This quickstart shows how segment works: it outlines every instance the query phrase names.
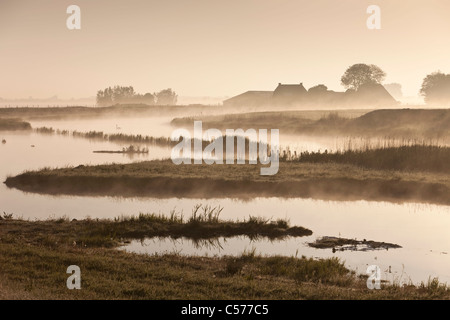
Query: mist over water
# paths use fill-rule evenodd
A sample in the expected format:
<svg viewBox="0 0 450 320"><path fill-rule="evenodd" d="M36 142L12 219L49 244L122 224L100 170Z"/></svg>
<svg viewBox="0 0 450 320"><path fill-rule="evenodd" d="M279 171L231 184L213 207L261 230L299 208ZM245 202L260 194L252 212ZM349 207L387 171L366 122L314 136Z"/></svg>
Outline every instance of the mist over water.
<svg viewBox="0 0 450 320"><path fill-rule="evenodd" d="M0 210L25 219L45 219L65 216L71 219L94 218L110 218L148 213L168 214L172 210L183 213L187 218L195 205L200 203L224 207L221 219L243 220L252 215L275 220L279 218L288 219L292 225L301 225L314 231L313 236L272 242L262 239L253 241L244 237L217 240L215 245L203 246L184 239L150 239L143 242L134 241L122 249L130 251L151 254L173 252L190 255L237 255L254 248L256 252L265 255L279 254L288 256L339 257L346 261L346 265L363 273L367 265L378 264L386 271L391 265L392 273L384 272L383 279L419 282L428 280L428 276L438 276L441 281L450 283L450 235L447 230L450 223L450 209L446 206L418 204L396 204L384 202L350 201L335 202L306 199L259 198L246 201L231 199L178 199L56 196L34 194L8 188L0 184ZM4 180L9 175L16 175L26 170L35 170L45 167L58 167L112 163L122 163L169 158L171 148L149 146L149 154L126 155L122 154L95 154L94 150L118 150L129 144L35 133L2 132L0 137L8 142L0 147L0 177ZM148 135L159 137L169 136L173 129L169 117L150 118L116 118L89 120L73 120L31 121L33 128L44 126L56 129L84 132L101 131L107 134L119 133ZM386 251L354 252L335 252L310 248L306 244L322 236L336 236L389 242L399 244L404 248ZM347 138L314 137L289 134L282 136L281 141L292 150L303 151L335 150L345 147Z"/></svg>

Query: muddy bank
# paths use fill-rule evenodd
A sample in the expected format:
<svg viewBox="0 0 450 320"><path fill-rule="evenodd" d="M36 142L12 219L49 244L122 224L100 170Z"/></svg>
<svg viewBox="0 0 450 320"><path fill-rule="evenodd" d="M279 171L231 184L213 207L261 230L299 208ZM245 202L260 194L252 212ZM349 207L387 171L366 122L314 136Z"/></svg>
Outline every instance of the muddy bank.
<svg viewBox="0 0 450 320"><path fill-rule="evenodd" d="M314 248L321 249L332 249L333 252L340 251L347 251L345 250L354 251L361 251L382 250L386 250L400 248L402 247L400 245L384 242L363 239L363 240L350 239L337 237L332 237L326 236L316 240L316 241L312 243L308 243L309 246Z"/></svg>

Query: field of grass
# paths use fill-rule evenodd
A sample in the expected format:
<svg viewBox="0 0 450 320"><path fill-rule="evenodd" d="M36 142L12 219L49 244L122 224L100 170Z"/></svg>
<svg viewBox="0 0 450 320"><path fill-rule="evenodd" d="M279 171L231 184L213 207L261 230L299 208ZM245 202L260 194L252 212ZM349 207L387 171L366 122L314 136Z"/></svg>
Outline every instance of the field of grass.
<svg viewBox="0 0 450 320"><path fill-rule="evenodd" d="M0 299L450 299L450 289L435 279L417 286L382 284L382 290L367 290L365 276L358 276L336 258L318 260L304 257L261 257L252 252L244 253L240 256L228 256L220 258L206 257L191 257L179 255L141 255L124 252L105 245L105 241L77 242L73 242L78 233L94 231L102 238L104 221L87 220L70 222L63 219L48 221L22 221L9 218L0 220ZM67 290L66 285L67 275L66 270L69 265L78 265L81 270L81 290ZM111 223L117 225L116 231L127 230L131 219L119 220ZM146 218L139 223L150 225ZM159 219L151 216L150 221ZM71 231L73 224L77 230Z"/></svg>

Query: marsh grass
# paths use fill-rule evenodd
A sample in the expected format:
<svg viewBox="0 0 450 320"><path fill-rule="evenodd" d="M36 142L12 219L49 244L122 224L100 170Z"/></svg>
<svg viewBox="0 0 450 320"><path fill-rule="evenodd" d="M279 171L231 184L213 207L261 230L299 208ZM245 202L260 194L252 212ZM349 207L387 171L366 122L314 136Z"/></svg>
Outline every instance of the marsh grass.
<svg viewBox="0 0 450 320"><path fill-rule="evenodd" d="M187 220L189 224L212 223L216 223L216 224L220 222L219 217L223 209L221 206L213 207L209 205L202 206L200 203L193 208L191 217Z"/></svg>
<svg viewBox="0 0 450 320"><path fill-rule="evenodd" d="M219 219L223 208L200 204L195 206L190 217L185 219L183 213L172 211L167 215L152 213L147 214L141 213L136 216L123 216L117 217L112 220L106 219L88 219L71 221L66 217L33 222L15 219L7 214L0 220L8 228L0 232L0 239L2 234L9 235L17 233L28 234L35 244L65 246L96 247L117 247L130 240L136 239L143 240L148 238L169 237L176 239L182 237L194 240L206 240L221 237L248 236L252 239L264 237L271 239L282 239L286 237L299 237L312 234L311 230L298 226L290 226L285 222L284 228L267 222L255 224L251 222L227 221ZM255 222L258 218L251 218Z"/></svg>
<svg viewBox="0 0 450 320"><path fill-rule="evenodd" d="M91 249L51 247L27 243L27 234L17 242L7 244L2 236L0 243L0 298L5 299L193 299L212 299L216 300L229 299L362 299L450 299L450 291L434 283L422 289L414 286L393 286L382 284L382 290L368 290L365 284L365 278L357 276L343 266L342 262L332 259L315 260L307 258L265 257L247 255L240 257L211 258L205 257L189 257L173 254L148 256L128 253L112 249L104 248ZM67 266L75 263L80 266L82 273L82 290L67 290L65 283L68 276L65 272Z"/></svg>
<svg viewBox="0 0 450 320"><path fill-rule="evenodd" d="M419 285L419 289L425 292L429 295L433 297L437 297L442 296L442 294L448 293L450 291L450 287L445 283L441 283L437 277L432 278L430 276L427 282L423 282Z"/></svg>
<svg viewBox="0 0 450 320"><path fill-rule="evenodd" d="M421 171L438 172L448 174L450 173L450 147L444 147L424 143L399 146L389 146L373 149L366 148L365 150L351 150L339 151L334 153L324 152L302 152L296 157L289 157L289 153L283 157L283 160L297 161L301 163L326 163L349 164L372 169L383 170L414 171Z"/></svg>
<svg viewBox="0 0 450 320"><path fill-rule="evenodd" d="M411 285L391 285L383 282L381 290L367 290L366 277L357 275L346 267L338 258L321 259L273 256L265 257L258 255L255 247L238 256L212 257L191 257L178 254L142 255L115 250L116 245L105 247L105 237L112 237L111 231L116 231L116 238L121 236L121 229L130 224L146 229L161 223L186 221L179 212L164 216L156 214L125 217L119 217L112 221L90 219L69 221L66 217L44 221L0 220L0 298L5 299L203 299L450 299L450 289L436 278L417 286ZM80 266L82 273L82 290L67 290L65 283L68 275L64 272L71 263ZM115 224L116 229L109 228L108 223ZM205 216L202 209L197 210Z"/></svg>
<svg viewBox="0 0 450 320"><path fill-rule="evenodd" d="M323 110L307 111L286 111L258 112L212 116L197 118L192 117L176 118L170 123L175 126L184 126L191 125L194 120L203 120L203 128L217 128L221 129L230 128L273 128L275 123L280 132L318 136L346 136L383 137L387 135L400 138L436 138L449 137L450 131L450 109L393 109L391 110L356 110L352 111L344 110L327 111Z"/></svg>
<svg viewBox="0 0 450 320"><path fill-rule="evenodd" d="M13 177L7 177L5 183L7 187L35 193L99 196L116 196L125 197L148 196L163 198L179 197L196 199L201 198L230 198L249 199L257 197L311 198L329 200L376 200L396 202L410 201L428 203L449 204L450 181L448 173L448 163L442 163L438 158L434 167L419 164L418 159L406 159L404 164L415 170L397 169L374 169L369 166L379 167L379 163L370 158L357 164L331 162L326 155L313 155L318 158L315 162L291 161L280 161L278 174L271 176L260 176L260 165L242 165L236 166L222 165L218 171L217 165L175 165L169 160L160 160L120 164L69 167L57 169L44 169L37 171L28 171ZM426 154L424 158L434 156ZM367 159L363 154L362 159Z"/></svg>
<svg viewBox="0 0 450 320"><path fill-rule="evenodd" d="M38 127L40 128L36 128L33 130L37 133L42 134L46 134L51 135L55 133L56 132L57 132L56 130L51 127Z"/></svg>
<svg viewBox="0 0 450 320"><path fill-rule="evenodd" d="M149 149L145 147L131 145L127 147L123 147L122 150L118 151L104 150L97 150L92 152L96 153L100 153L117 154L117 153L122 154L130 154L128 155L137 154L147 154L149 153Z"/></svg>
<svg viewBox="0 0 450 320"><path fill-rule="evenodd" d="M85 132L62 130L54 130L53 128L42 127L34 129L37 133L50 135L55 134L66 136L71 136L75 138L80 138L92 140L108 141L121 144L124 143L132 143L157 146L162 147L167 147L167 148L176 146L180 141L174 141L169 137L157 137L141 135L133 135L120 133L114 134L107 134L101 131L93 131ZM192 138L187 141L192 147L197 143L201 143L202 150L206 148L215 139L205 140L206 139L201 140L194 138ZM133 149L139 147L131 146L122 150L121 153L148 153L146 152L137 152ZM246 137L244 138L245 148L245 152L248 156L250 140ZM225 150L227 135L222 135L224 150L223 148L224 158L225 159L226 148ZM235 147L235 155L237 152L237 137L233 136ZM270 151L270 145L260 143L260 147L265 147ZM106 153L106 151L95 151L98 153ZM113 151L108 153L114 153Z"/></svg>

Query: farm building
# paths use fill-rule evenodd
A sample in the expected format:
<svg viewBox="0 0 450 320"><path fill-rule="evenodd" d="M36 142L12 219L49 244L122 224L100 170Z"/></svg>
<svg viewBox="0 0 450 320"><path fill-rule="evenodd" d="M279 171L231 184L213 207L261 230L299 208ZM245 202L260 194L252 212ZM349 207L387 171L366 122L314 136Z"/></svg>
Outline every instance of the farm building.
<svg viewBox="0 0 450 320"><path fill-rule="evenodd" d="M328 107L346 106L350 107L389 106L395 105L398 103L381 84L366 84L361 86L358 91L348 90L345 92L339 92L327 90L326 86L321 85L307 91L302 83L298 84L285 84L279 83L274 91L249 91L223 101L224 107L265 107L269 106L280 107L286 106L317 107L330 106Z"/></svg>

